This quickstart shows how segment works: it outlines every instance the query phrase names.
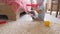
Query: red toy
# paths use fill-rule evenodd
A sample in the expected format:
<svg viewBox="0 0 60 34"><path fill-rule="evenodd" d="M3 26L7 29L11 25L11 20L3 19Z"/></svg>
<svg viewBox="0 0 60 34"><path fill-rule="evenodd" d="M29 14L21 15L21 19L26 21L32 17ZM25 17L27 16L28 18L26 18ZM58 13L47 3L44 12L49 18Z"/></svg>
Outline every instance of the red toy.
<svg viewBox="0 0 60 34"><path fill-rule="evenodd" d="M6 20L0 20L0 24L6 24Z"/></svg>

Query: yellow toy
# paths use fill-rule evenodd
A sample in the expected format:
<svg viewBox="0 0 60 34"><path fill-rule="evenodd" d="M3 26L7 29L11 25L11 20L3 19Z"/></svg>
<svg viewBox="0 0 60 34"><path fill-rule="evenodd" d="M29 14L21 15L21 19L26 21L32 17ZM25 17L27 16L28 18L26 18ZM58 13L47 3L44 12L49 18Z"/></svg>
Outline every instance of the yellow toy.
<svg viewBox="0 0 60 34"><path fill-rule="evenodd" d="M50 26L50 21L44 21L44 25L48 27Z"/></svg>

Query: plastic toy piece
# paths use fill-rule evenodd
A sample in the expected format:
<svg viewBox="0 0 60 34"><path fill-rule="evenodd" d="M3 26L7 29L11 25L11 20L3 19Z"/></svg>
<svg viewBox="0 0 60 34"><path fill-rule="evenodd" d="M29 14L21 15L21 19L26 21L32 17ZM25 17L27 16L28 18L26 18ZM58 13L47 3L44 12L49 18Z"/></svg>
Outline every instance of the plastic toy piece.
<svg viewBox="0 0 60 34"><path fill-rule="evenodd" d="M2 20L1 19L0 24L6 24L6 20Z"/></svg>
<svg viewBox="0 0 60 34"><path fill-rule="evenodd" d="M44 21L44 25L48 27L50 26L50 21Z"/></svg>

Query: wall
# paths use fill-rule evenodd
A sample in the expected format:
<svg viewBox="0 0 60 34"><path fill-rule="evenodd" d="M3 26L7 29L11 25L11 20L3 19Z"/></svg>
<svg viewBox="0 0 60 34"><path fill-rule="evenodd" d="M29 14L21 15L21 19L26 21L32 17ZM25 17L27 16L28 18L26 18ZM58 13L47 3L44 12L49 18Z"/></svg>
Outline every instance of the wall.
<svg viewBox="0 0 60 34"><path fill-rule="evenodd" d="M57 0L55 0L53 3L53 5L52 10L55 11L57 10L57 2L58 4ZM53 0L48 0L48 10L51 10L51 1Z"/></svg>

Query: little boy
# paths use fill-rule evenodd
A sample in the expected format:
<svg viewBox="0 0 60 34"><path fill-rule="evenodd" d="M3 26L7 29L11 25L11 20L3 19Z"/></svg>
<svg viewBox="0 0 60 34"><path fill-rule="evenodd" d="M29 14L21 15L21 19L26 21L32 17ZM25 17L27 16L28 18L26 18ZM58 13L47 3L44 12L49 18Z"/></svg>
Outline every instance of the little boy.
<svg viewBox="0 0 60 34"><path fill-rule="evenodd" d="M29 12L29 13L33 19L34 19L38 18L38 14L36 10L31 10L31 12Z"/></svg>

